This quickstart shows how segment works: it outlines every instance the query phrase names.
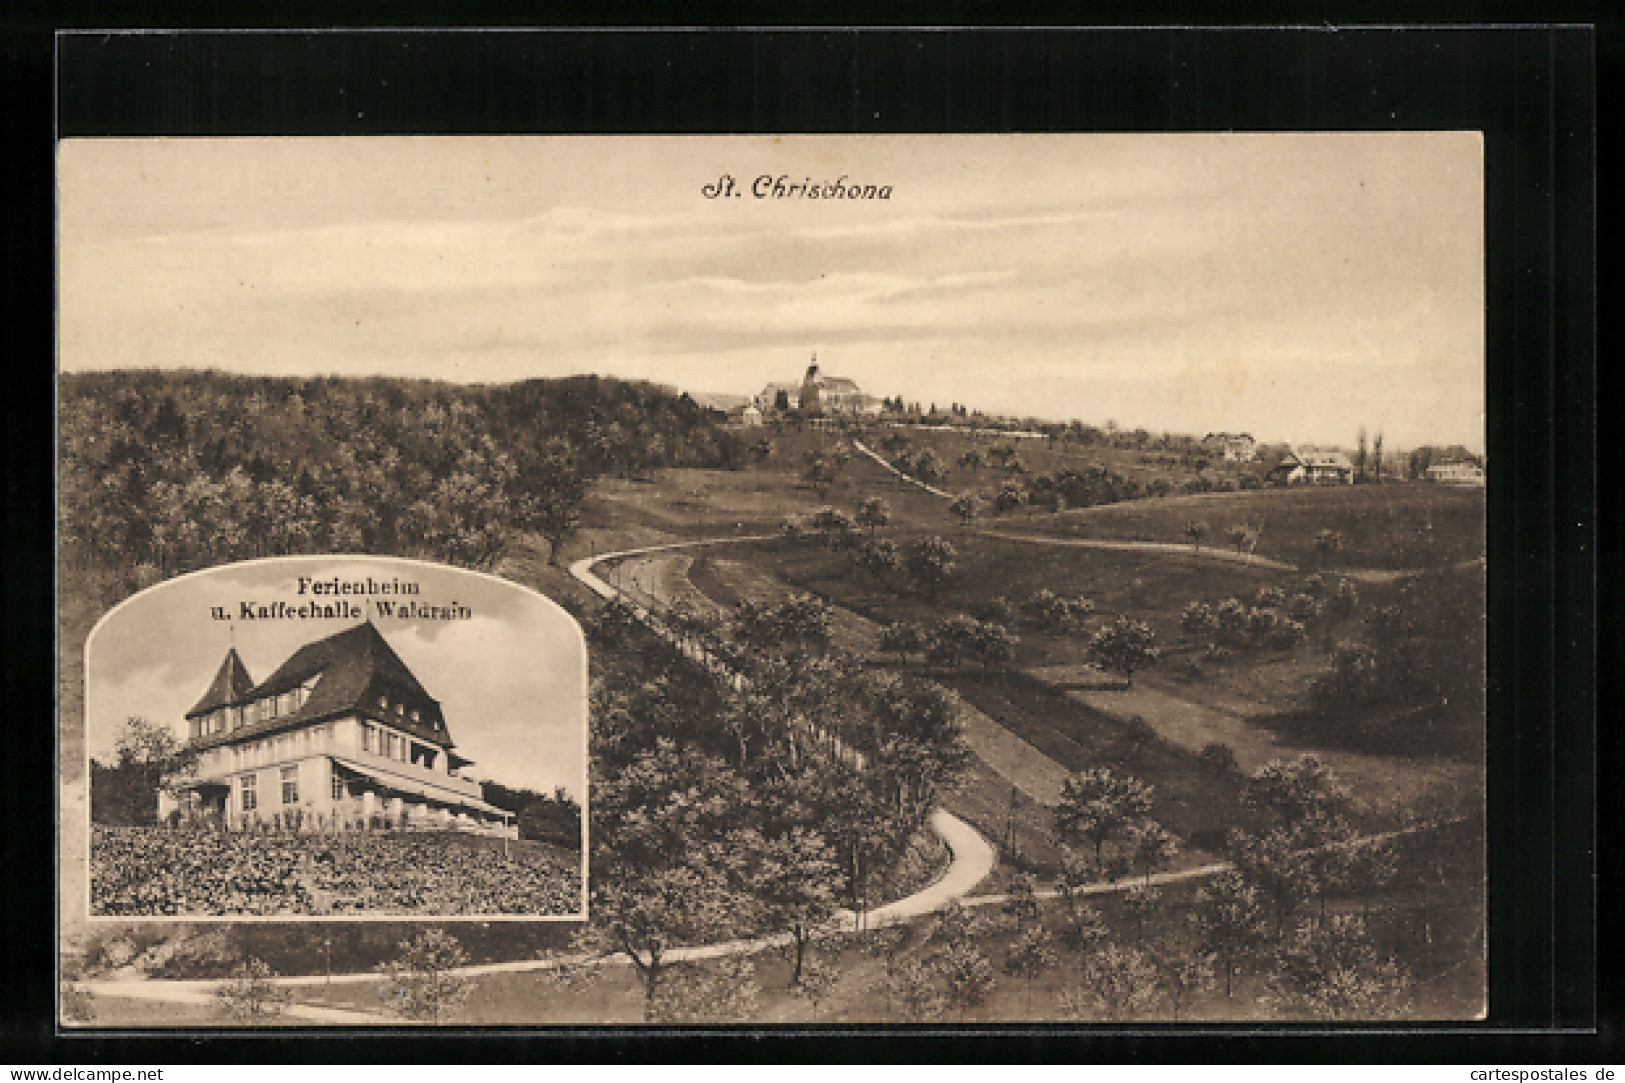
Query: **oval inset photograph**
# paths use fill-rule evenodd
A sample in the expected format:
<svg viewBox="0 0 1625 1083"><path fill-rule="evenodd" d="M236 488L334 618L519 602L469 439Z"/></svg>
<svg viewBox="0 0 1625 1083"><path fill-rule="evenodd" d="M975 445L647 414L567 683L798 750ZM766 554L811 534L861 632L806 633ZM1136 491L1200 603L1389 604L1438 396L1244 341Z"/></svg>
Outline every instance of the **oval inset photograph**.
<svg viewBox="0 0 1625 1083"><path fill-rule="evenodd" d="M89 913L92 918L263 919L581 918L585 917L586 651L580 628L562 608L540 594L492 576L441 565L373 556L285 557L223 566L160 584L115 607L93 630L86 644L86 705L89 794Z"/></svg>

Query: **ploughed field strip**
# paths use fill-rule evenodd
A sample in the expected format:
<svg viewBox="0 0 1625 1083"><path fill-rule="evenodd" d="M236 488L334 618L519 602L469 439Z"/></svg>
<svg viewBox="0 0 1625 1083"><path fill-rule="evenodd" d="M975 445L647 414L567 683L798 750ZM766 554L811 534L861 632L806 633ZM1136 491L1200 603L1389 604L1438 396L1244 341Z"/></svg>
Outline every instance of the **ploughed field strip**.
<svg viewBox="0 0 1625 1083"><path fill-rule="evenodd" d="M536 844L514 843L510 856L494 845L473 845L464 837L434 833L397 834L376 832L323 835L266 835L95 825L91 837L91 914L101 916L367 916L564 915L580 913L582 888L579 869Z"/></svg>

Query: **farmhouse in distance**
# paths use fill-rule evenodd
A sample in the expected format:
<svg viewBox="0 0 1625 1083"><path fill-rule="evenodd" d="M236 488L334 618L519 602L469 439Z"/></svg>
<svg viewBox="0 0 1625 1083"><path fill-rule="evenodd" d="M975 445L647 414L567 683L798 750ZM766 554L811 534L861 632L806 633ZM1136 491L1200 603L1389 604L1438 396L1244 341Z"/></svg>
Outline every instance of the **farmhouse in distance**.
<svg viewBox="0 0 1625 1083"><path fill-rule="evenodd" d="M336 831L376 825L518 836L509 812L483 801L481 784L458 773L472 761L458 755L438 701L431 697L370 620L301 647L265 681L255 685L235 649L230 649L207 690L186 716L189 747L198 753L197 775L185 783L178 800L160 795L160 819L185 811L217 817L231 830L269 821L297 830L329 826Z"/></svg>

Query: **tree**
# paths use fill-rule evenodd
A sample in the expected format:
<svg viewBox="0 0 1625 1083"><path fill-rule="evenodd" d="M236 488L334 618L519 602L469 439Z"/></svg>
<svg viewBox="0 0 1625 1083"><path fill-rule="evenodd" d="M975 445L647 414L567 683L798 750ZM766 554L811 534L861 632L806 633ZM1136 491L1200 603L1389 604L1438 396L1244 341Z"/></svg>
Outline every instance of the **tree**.
<svg viewBox="0 0 1625 1083"><path fill-rule="evenodd" d="M1362 917L1369 923L1372 898L1395 879L1397 872L1397 855L1391 843L1383 840L1373 842L1363 841L1351 847L1346 853L1342 871L1346 883L1357 891L1362 900Z"/></svg>
<svg viewBox="0 0 1625 1083"><path fill-rule="evenodd" d="M821 536L826 546L837 551L853 548L856 544L859 533L857 521L849 514L833 507L825 506L814 512L811 519L811 525Z"/></svg>
<svg viewBox="0 0 1625 1083"><path fill-rule="evenodd" d="M670 965L669 950L683 943L700 941L734 927L740 917L738 900L716 872L705 872L686 866L633 870L595 891L594 923L601 919L605 949L626 955L644 983L645 1019L653 1022L659 1013L662 982Z"/></svg>
<svg viewBox="0 0 1625 1083"><path fill-rule="evenodd" d="M920 453L914 460L912 472L914 477L927 484L931 484L942 479L945 473L945 465L935 451L928 448Z"/></svg>
<svg viewBox="0 0 1625 1083"><path fill-rule="evenodd" d="M1209 742L1200 750L1197 757L1199 762L1218 779L1237 777L1242 773L1234 751L1224 742Z"/></svg>
<svg viewBox="0 0 1625 1083"><path fill-rule="evenodd" d="M832 636L832 621L829 606L813 595L798 595L776 606L766 607L752 599L744 599L734 609L733 636L747 646L759 651L776 651L790 649L800 652L820 651L828 647Z"/></svg>
<svg viewBox="0 0 1625 1083"><path fill-rule="evenodd" d="M1368 463L1367 436L1366 430L1363 426L1358 430L1357 441L1357 448L1354 461L1356 481L1365 481Z"/></svg>
<svg viewBox="0 0 1625 1083"><path fill-rule="evenodd" d="M956 497L949 506L950 512L959 518L963 527L968 527L980 512L981 500L973 493L966 492Z"/></svg>
<svg viewBox="0 0 1625 1083"><path fill-rule="evenodd" d="M1225 535L1227 540L1236 548L1238 554L1242 553L1255 546L1257 539L1257 533L1253 528L1245 524L1236 524L1228 528Z"/></svg>
<svg viewBox="0 0 1625 1083"><path fill-rule="evenodd" d="M254 956L237 965L231 976L216 989L215 994L225 1012L233 1021L248 1024L258 1024L282 1014L291 997L290 991L274 982L275 972L262 960Z"/></svg>
<svg viewBox="0 0 1625 1083"><path fill-rule="evenodd" d="M538 475L530 482L538 496L531 515L534 525L549 542L548 564L556 565L564 541L579 526L579 508L586 496L587 480L576 466L560 454L546 456Z"/></svg>
<svg viewBox="0 0 1625 1083"><path fill-rule="evenodd" d="M833 915L839 887L840 871L833 851L821 835L799 826L783 835L767 840L753 856L754 869L750 875L752 893L760 900L768 927L788 930L792 938L794 964L790 984L797 985L802 979L807 947L815 934Z"/></svg>
<svg viewBox="0 0 1625 1083"><path fill-rule="evenodd" d="M1317 833L1330 830L1350 801L1349 794L1326 764L1313 754L1306 754L1293 761L1271 760L1257 771L1243 788L1241 799L1245 805L1274 813L1280 817L1287 832L1294 835L1306 832L1305 841L1314 843Z"/></svg>
<svg viewBox="0 0 1625 1083"><path fill-rule="evenodd" d="M894 1005L904 1021L918 1023L939 1020L946 1009L946 1000L937 982L938 975L935 968L918 959L906 958L898 961L889 969L883 981L888 1003Z"/></svg>
<svg viewBox="0 0 1625 1083"><path fill-rule="evenodd" d="M386 979L380 991L382 1000L394 1010L412 1020L439 1024L456 1011L472 992L472 982L456 972L468 963L467 955L459 943L443 929L431 928L399 943L400 954L380 967Z"/></svg>
<svg viewBox="0 0 1625 1083"><path fill-rule="evenodd" d="M1382 481L1383 461L1383 434L1379 431L1374 435L1371 454L1371 471L1374 478L1378 482Z"/></svg>
<svg viewBox="0 0 1625 1083"><path fill-rule="evenodd" d="M1256 889L1237 871L1230 870L1213 877L1197 892L1192 917L1197 930L1199 951L1214 957L1223 968L1225 979L1225 996L1231 997L1233 975L1238 965L1263 939L1263 912Z"/></svg>
<svg viewBox="0 0 1625 1083"><path fill-rule="evenodd" d="M1027 505L1029 497L1027 490L1018 482L1011 480L1003 483L995 495L993 501L994 511L998 513L1006 513Z"/></svg>
<svg viewBox="0 0 1625 1083"><path fill-rule="evenodd" d="M873 534L877 529L885 527L891 520L891 509L884 499L878 496L870 496L857 507L856 522Z"/></svg>
<svg viewBox="0 0 1625 1083"><path fill-rule="evenodd" d="M958 465L963 469L973 472L978 471L984 464L984 457L978 449L972 448L961 454L958 460Z"/></svg>
<svg viewBox="0 0 1625 1083"><path fill-rule="evenodd" d="M1163 956L1158 960L1159 983L1172 1011L1173 1021L1178 1023L1181 1012L1195 994L1211 987L1214 979L1211 957L1204 954L1192 955L1180 953Z"/></svg>
<svg viewBox="0 0 1625 1083"><path fill-rule="evenodd" d="M1185 524L1183 532L1185 537L1189 539L1195 550L1199 550L1202 541L1209 531L1209 525L1203 521L1190 521Z"/></svg>
<svg viewBox="0 0 1625 1083"><path fill-rule="evenodd" d="M839 979L841 972L832 964L816 959L807 959L801 968L800 977L791 990L792 994L807 1000L812 1009L813 1023L818 1022L818 1005L827 1001Z"/></svg>
<svg viewBox="0 0 1625 1083"><path fill-rule="evenodd" d="M1053 812L1057 829L1063 837L1081 838L1094 844L1096 866L1103 865L1103 845L1107 840L1149 816L1152 808L1153 789L1132 776L1115 774L1109 767L1088 768L1064 781L1061 797Z"/></svg>
<svg viewBox="0 0 1625 1083"><path fill-rule="evenodd" d="M1033 987L1039 977L1055 967L1059 960L1050 933L1041 925L1036 925L1025 931L1010 949L1005 961L1004 967L1006 974L1027 979L1027 1009L1031 1012Z"/></svg>
<svg viewBox="0 0 1625 1083"><path fill-rule="evenodd" d="M1273 911L1276 937L1284 934L1287 921L1309 897L1313 886L1309 864L1296 845L1296 839L1287 832L1278 830L1260 838L1232 830L1227 844L1238 869L1269 903Z"/></svg>
<svg viewBox="0 0 1625 1083"><path fill-rule="evenodd" d="M1324 563L1329 562L1332 557L1341 549L1343 540L1341 533L1329 528L1318 530L1315 536L1313 543L1320 560Z"/></svg>
<svg viewBox="0 0 1625 1083"><path fill-rule="evenodd" d="M1341 914L1318 926L1303 925L1278 947L1268 982L1270 997L1278 1010L1290 1017L1337 1021L1371 1021L1395 1017L1407 1008L1410 981L1395 959L1379 957L1360 919Z"/></svg>
<svg viewBox="0 0 1625 1083"><path fill-rule="evenodd" d="M1020 874L1014 878L1003 907L1004 912L1009 915L1019 924L1037 920L1040 913L1036 882L1031 874Z"/></svg>
<svg viewBox="0 0 1625 1083"><path fill-rule="evenodd" d="M859 548L856 555L856 563L879 582L884 583L888 573L898 570L902 566L896 545L888 538L869 538Z"/></svg>
<svg viewBox="0 0 1625 1083"><path fill-rule="evenodd" d="M1153 665L1160 656L1160 650L1155 644L1155 634L1145 622L1121 616L1117 620L1100 629L1091 640L1088 646L1089 658L1097 665L1106 670L1122 674L1131 686L1133 671Z"/></svg>
<svg viewBox="0 0 1625 1083"><path fill-rule="evenodd" d="M195 771L196 753L184 745L172 730L137 716L129 716L117 736L112 763L92 762L91 809L93 822L132 825L156 823L159 794L173 794Z"/></svg>
<svg viewBox="0 0 1625 1083"><path fill-rule="evenodd" d="M1076 913L1083 890L1092 880L1097 867L1085 857L1068 846L1063 848L1062 860L1057 881L1057 886L1063 899L1066 901L1069 913Z"/></svg>
<svg viewBox="0 0 1625 1083"><path fill-rule="evenodd" d="M807 453L804 461L803 478L815 491L821 499L827 499L830 491L834 488L839 479L839 463L836 458L821 451L814 450Z"/></svg>
<svg viewBox="0 0 1625 1083"><path fill-rule="evenodd" d="M1145 875L1145 884L1149 887L1152 876L1171 863L1178 852L1178 841L1172 834L1155 821L1146 820L1135 825L1132 831L1132 842L1134 859Z"/></svg>
<svg viewBox="0 0 1625 1083"><path fill-rule="evenodd" d="M958 555L952 545L938 537L920 540L910 547L905 565L911 577L921 590L934 600L940 585L953 573Z"/></svg>
<svg viewBox="0 0 1625 1083"><path fill-rule="evenodd" d="M1082 988L1086 1003L1099 1015L1110 1021L1145 1018L1154 1006L1159 989L1160 973L1150 957L1140 950L1107 943L1087 958L1082 971Z"/></svg>
<svg viewBox="0 0 1625 1083"><path fill-rule="evenodd" d="M925 642L925 635L919 626L913 622L895 621L881 628L878 639L878 646L885 651L905 654L923 649Z"/></svg>
<svg viewBox="0 0 1625 1083"><path fill-rule="evenodd" d="M1147 885L1133 885L1121 895L1123 910L1135 919L1135 944L1142 944L1145 918L1155 913L1161 903L1161 892Z"/></svg>
<svg viewBox="0 0 1625 1083"><path fill-rule="evenodd" d="M960 1011L961 1015L982 1003L996 984L991 963L983 952L966 938L949 944L939 952L935 960L935 968L940 975L949 1003Z"/></svg>
<svg viewBox="0 0 1625 1083"><path fill-rule="evenodd" d="M1061 941L1074 952L1089 952L1110 940L1110 934L1103 917L1095 907L1085 905L1078 907L1067 915L1061 929Z"/></svg>

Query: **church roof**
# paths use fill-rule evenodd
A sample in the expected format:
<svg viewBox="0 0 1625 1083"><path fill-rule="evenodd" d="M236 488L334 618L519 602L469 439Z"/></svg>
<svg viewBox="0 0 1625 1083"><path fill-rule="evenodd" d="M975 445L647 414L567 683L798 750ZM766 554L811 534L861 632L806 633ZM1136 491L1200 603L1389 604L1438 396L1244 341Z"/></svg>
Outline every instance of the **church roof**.
<svg viewBox="0 0 1625 1083"><path fill-rule="evenodd" d="M370 620L299 648L266 680L239 697L235 702L248 702L287 692L302 685L310 685L310 696L295 712L259 721L205 739L200 746L225 743L350 712L363 714L446 749L453 746L439 707ZM392 703L404 702L421 713L419 722L375 709L378 696L387 695Z"/></svg>
<svg viewBox="0 0 1625 1083"><path fill-rule="evenodd" d="M185 717L192 718L242 701L253 688L254 683L233 646L228 652L209 687L200 699L187 713Z"/></svg>

